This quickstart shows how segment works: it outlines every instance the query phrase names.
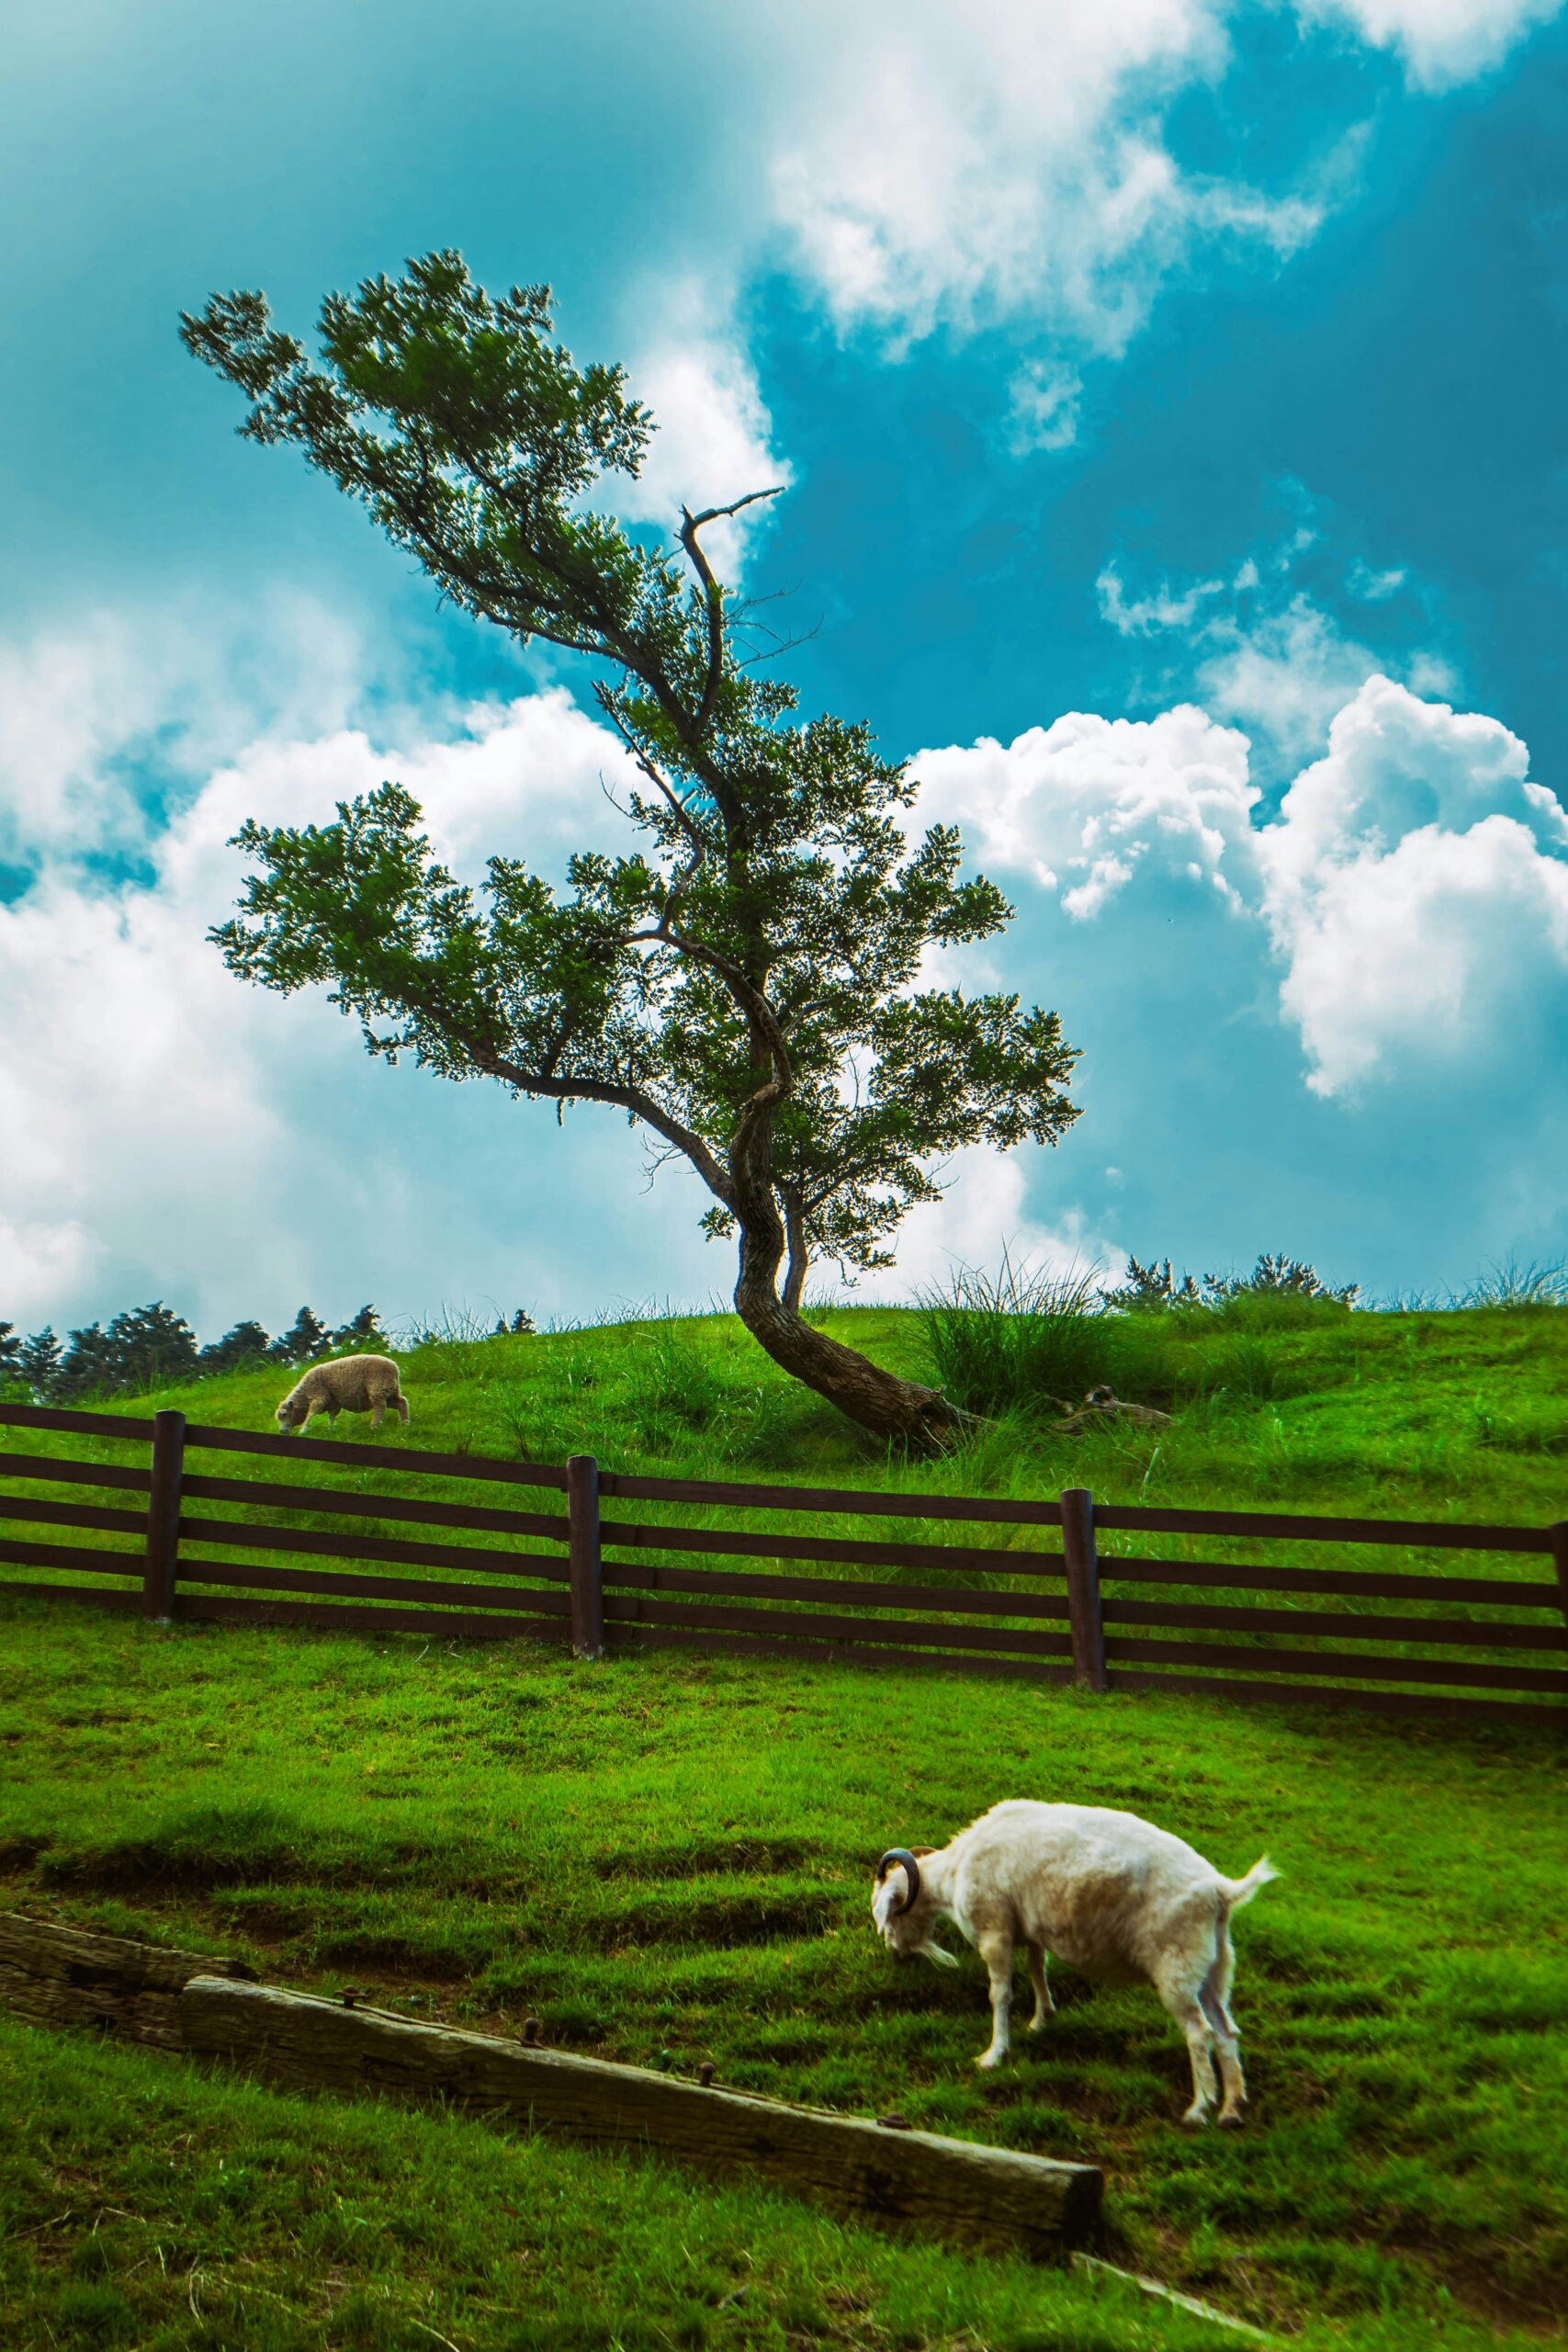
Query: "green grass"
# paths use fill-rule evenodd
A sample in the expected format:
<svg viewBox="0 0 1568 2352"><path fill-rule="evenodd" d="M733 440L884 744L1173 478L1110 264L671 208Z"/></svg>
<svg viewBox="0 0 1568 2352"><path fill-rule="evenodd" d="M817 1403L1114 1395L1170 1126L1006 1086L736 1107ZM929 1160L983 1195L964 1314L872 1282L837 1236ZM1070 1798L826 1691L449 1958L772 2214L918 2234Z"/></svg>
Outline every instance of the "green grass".
<svg viewBox="0 0 1568 2352"><path fill-rule="evenodd" d="M681 2070L712 2059L724 2083L863 2112L897 2100L918 2124L1106 2164L1121 2258L1258 2317L1328 2316L1358 2345L1377 2313L1440 2336L1446 2301L1499 2324L1542 2325L1568 2253L1568 1972L1562 1949L1561 1756L1546 1736L1295 1716L930 1679L649 1657L588 1668L525 1645L480 1646L119 1623L13 1601L0 1618L6 1689L0 1844L12 1904L197 1944L324 1990L356 1981L412 2013L509 2029L532 2007L557 2045ZM1023 1792L1129 1806L1168 1824L1236 1871L1268 1847L1286 1873L1240 1920L1238 1997L1258 2117L1245 2135L1183 2133L1185 2052L1151 1995L1090 1990L1064 1972L1054 2029L997 2077L973 2069L987 2032L982 1973L892 1963L868 1925L869 1863L887 1842L939 1842L991 1801Z"/></svg>
<svg viewBox="0 0 1568 2352"><path fill-rule="evenodd" d="M766 2352L888 2352L888 2347L994 2346L997 2352L1201 2352L1214 2331L1149 2308L1129 2289L1105 2290L1017 2262L969 2260L919 2244L897 2245L761 2190L696 2188L667 2167L585 2154L466 2120L286 2095L196 2072L160 2052L92 2046L0 2021L0 2089L8 2125L0 2147L0 2319L8 2346L73 2352L428 2352L432 2343L478 2352L681 2352L682 2347L766 2347Z"/></svg>
<svg viewBox="0 0 1568 2352"><path fill-rule="evenodd" d="M1548 2329L1568 2251L1562 1746L1543 1730L1392 1722L973 1681L661 1656L584 1667L539 1647L118 1621L0 1592L0 1902L186 1942L328 1990L352 1980L411 2012L506 2028L533 2007L558 2045L682 2070L711 2058L722 2082L863 2112L897 2101L918 2123L1107 2165L1116 2256L1247 2315L1349 2346L1531 2340ZM1077 2288L937 2252L893 2253L799 2210L511 2141L480 2125L297 2101L71 2041L43 2045L12 2029L4 2046L28 2121L9 2282L9 2340L75 2343L415 2345L434 2330L468 2352L518 2342L668 2342L1104 2346L1179 2340L1138 2308L1073 2302ZM780 1378L726 1317L423 1349L403 1361L414 1426L383 1435L387 1467L335 1475L369 1491L392 1487L401 1444L555 1460L586 1449L615 1468L1010 1495L1089 1483L1104 1498L1540 1523L1562 1515L1568 1312L1530 1308L1295 1321L1168 1317L1176 1424L1156 1443L1109 1431L1076 1442L1018 1415L935 1464L892 1459ZM1285 1873L1239 1920L1238 2002L1258 2116L1244 2135L1181 2133L1185 2052L1150 1994L1093 1991L1063 1973L1054 2029L996 2078L972 2068L986 2034L983 1973L894 1965L868 1926L868 1865L887 1842L939 1842L998 1797L1024 1792L1133 1807L1240 1871L1267 1846ZM168 1397L197 1419L266 1429L278 1377L215 1380ZM867 1309L829 1326L908 1372L927 1372L918 1317ZM258 2143L288 2149L253 2204L181 2207L185 2166L208 2188ZM517 2165L516 2226L476 2199ZM761 2267L744 2302L727 2304L741 2245ZM328 2245L338 2199L372 2226ZM1409 1563L1475 1573L1480 1562L1435 1553ZM571 2221L595 2254L572 2268Z"/></svg>

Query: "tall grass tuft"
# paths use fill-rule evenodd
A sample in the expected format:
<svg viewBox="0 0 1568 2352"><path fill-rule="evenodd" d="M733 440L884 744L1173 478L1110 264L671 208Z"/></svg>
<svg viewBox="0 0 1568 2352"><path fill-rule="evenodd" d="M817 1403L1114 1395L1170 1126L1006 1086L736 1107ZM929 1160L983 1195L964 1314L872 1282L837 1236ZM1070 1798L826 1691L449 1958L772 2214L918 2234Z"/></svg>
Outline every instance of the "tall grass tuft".
<svg viewBox="0 0 1568 2352"><path fill-rule="evenodd" d="M1500 1262L1492 1261L1486 1273L1477 1278L1465 1292L1452 1295L1449 1303L1454 1308L1483 1307L1515 1309L1568 1305L1568 1264L1521 1263L1512 1255Z"/></svg>
<svg viewBox="0 0 1568 2352"><path fill-rule="evenodd" d="M1014 1412L1048 1416L1079 1403L1090 1386L1106 1382L1134 1402L1168 1395L1174 1382L1170 1345L1156 1318L1107 1310L1098 1281L1100 1268L1055 1273L1013 1263L1006 1252L995 1275L976 1268L958 1268L945 1286L918 1295L926 1353L939 1385L964 1410L988 1415Z"/></svg>

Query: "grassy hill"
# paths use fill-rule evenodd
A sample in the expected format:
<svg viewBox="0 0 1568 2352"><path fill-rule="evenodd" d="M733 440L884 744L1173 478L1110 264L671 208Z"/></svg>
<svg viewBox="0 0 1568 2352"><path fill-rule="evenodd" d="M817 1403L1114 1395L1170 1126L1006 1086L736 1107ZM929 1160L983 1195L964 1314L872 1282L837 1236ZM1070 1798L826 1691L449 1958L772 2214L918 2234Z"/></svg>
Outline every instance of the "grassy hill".
<svg viewBox="0 0 1568 2352"><path fill-rule="evenodd" d="M506 2026L532 2007L558 2044L683 2070L711 2058L721 2081L865 2111L897 2093L913 2121L1107 2165L1118 2257L1257 2319L1349 2346L1540 2341L1568 2256L1568 1972L1560 1895L1563 1748L1548 1731L1392 1722L818 1668L650 1655L588 1668L536 1646L118 1622L0 1594L0 1900L218 1951L328 1990L352 1980L415 2012ZM271 2094L7 2027L0 2067L21 2136L0 2162L10 2340L196 2346L635 2345L1076 2347L1216 2341L1215 2333L1010 2266L884 2246L776 2199L714 2192L442 2119L418 2121ZM555 1459L586 1449L612 1467L1022 1495L1087 1481L1103 1497L1539 1522L1563 1514L1568 1313L1162 1319L1145 1363L1147 1390L1177 1413L1168 1432L1064 1438L1031 1400L939 1464L894 1461L775 1374L727 1317L423 1347L403 1360L414 1425L383 1434L389 1470L400 1444ZM868 1866L888 1842L940 1842L996 1798L1021 1792L1133 1807L1240 1871L1267 1847L1285 1873L1238 1922L1238 2003L1258 2113L1244 2135L1181 2133L1185 2051L1150 1994L1091 1990L1063 1972L1052 2031L994 2077L972 2069L986 2031L983 1972L893 1964L867 1922ZM265 1374L204 1383L170 1398L201 1419L265 1429L284 1381ZM919 1317L870 1309L827 1319L900 1369L927 1371Z"/></svg>

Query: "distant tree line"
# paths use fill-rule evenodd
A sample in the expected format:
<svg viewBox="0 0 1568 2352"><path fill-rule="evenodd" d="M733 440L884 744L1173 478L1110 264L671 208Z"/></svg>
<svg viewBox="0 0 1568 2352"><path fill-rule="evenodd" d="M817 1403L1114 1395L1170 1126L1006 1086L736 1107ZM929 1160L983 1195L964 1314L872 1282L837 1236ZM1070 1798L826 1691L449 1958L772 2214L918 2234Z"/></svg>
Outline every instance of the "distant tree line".
<svg viewBox="0 0 1568 2352"><path fill-rule="evenodd" d="M10 1321L0 1320L0 1395L24 1394L36 1402L64 1406L93 1396L140 1392L196 1379L265 1366L293 1369L336 1352L385 1351L390 1343L376 1308L368 1303L340 1328L325 1324L308 1305L301 1306L289 1330L275 1338L254 1318L239 1322L220 1340L201 1345L188 1321L160 1301L116 1315L106 1328L98 1322L69 1331L63 1343L50 1325L24 1338ZM496 1336L530 1334L536 1327L521 1307L510 1319L502 1313L495 1325ZM423 1330L417 1339L426 1342L438 1335Z"/></svg>
<svg viewBox="0 0 1568 2352"><path fill-rule="evenodd" d="M333 1330L303 1305L290 1330L274 1339L257 1320L243 1320L219 1340L202 1346L187 1320L160 1301L115 1315L107 1328L97 1322L69 1332L63 1343L50 1326L23 1339L9 1322L0 1322L0 1384L10 1389L24 1388L39 1402L64 1405L93 1396L123 1394L265 1364L293 1368L341 1349L383 1348L388 1344L374 1307L367 1304L348 1322Z"/></svg>

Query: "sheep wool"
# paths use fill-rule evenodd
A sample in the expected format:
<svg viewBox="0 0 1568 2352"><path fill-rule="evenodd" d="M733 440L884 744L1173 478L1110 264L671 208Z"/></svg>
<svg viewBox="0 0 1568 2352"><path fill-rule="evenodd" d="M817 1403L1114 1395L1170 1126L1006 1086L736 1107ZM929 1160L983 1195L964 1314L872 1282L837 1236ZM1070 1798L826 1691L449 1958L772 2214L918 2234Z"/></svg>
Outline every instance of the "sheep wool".
<svg viewBox="0 0 1568 2352"><path fill-rule="evenodd" d="M358 1354L312 1364L276 1408L276 1420L285 1435L301 1432L315 1414L324 1412L333 1421L338 1412L372 1413L374 1428L379 1428L389 1405L406 1427L410 1418L409 1405L400 1394L399 1368L391 1359L378 1354Z"/></svg>

